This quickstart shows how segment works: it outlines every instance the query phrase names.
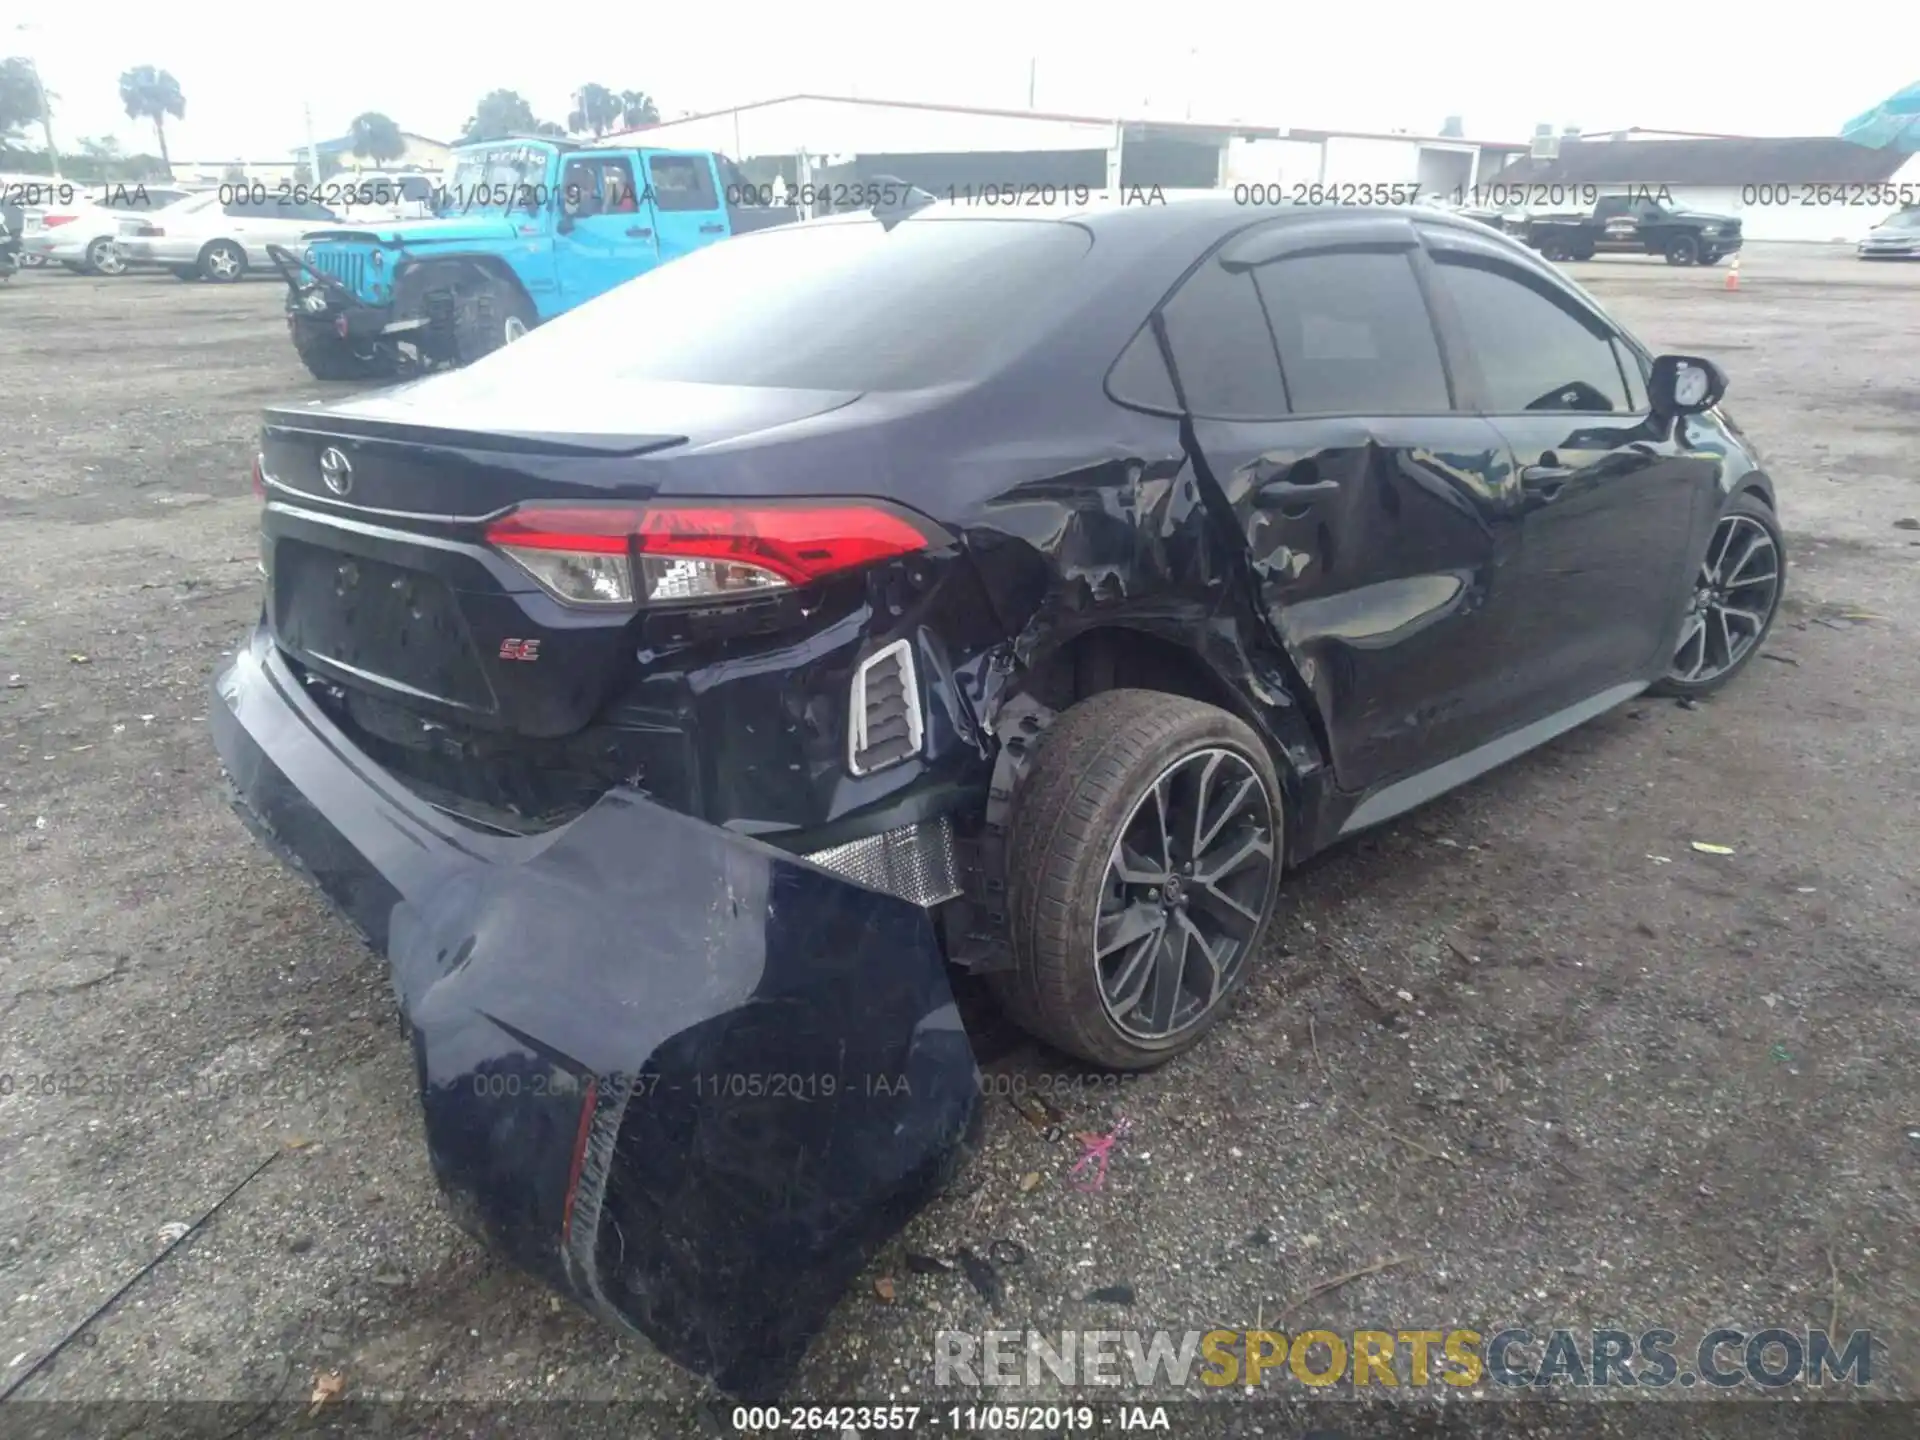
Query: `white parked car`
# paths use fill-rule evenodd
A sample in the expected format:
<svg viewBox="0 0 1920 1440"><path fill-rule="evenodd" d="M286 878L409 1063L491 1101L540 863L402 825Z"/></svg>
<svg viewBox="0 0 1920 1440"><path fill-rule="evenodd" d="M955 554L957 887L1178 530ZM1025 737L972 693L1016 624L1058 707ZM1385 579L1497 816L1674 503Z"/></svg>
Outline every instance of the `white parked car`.
<svg viewBox="0 0 1920 1440"><path fill-rule="evenodd" d="M266 246L274 243L297 250L307 232L342 223L336 211L310 202L283 201L272 194L235 185L200 195L124 227L117 243L128 261L165 266L180 279L232 283L252 272L273 273Z"/></svg>
<svg viewBox="0 0 1920 1440"><path fill-rule="evenodd" d="M72 202L24 207L23 253L41 264L59 263L80 273L117 276L126 270L126 260L117 242L122 223L127 217L167 208L188 197L193 192L179 185L125 182L98 186L76 187Z"/></svg>

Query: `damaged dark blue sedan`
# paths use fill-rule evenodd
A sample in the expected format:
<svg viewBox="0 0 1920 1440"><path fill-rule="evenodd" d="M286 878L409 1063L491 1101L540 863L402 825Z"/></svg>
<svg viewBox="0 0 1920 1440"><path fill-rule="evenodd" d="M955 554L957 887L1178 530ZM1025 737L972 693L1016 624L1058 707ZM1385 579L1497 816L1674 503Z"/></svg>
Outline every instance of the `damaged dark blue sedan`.
<svg viewBox="0 0 1920 1440"><path fill-rule="evenodd" d="M1718 403L1726 382L1707 359L1652 355L1548 264L1484 226L1427 210L1249 209L1223 198L1040 214L910 204L743 236L628 284L465 370L338 402L268 412L260 451L264 613L217 684L214 738L245 817L386 952L416 1053L432 1163L464 1223L580 1303L741 1396L777 1393L858 1267L947 1179L977 1125L979 1080L949 978L978 971L1030 1031L1094 1066L1147 1068L1192 1046L1246 984L1290 867L1649 689L1693 696L1721 686L1756 654L1779 606L1786 560L1769 479Z"/></svg>

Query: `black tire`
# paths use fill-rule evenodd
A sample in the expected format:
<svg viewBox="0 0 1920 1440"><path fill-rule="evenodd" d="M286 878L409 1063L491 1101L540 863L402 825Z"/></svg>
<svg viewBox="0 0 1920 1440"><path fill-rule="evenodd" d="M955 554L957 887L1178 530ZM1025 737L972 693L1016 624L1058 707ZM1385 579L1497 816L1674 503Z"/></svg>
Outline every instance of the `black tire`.
<svg viewBox="0 0 1920 1440"><path fill-rule="evenodd" d="M1718 264L1725 257L1722 252L1706 250L1701 252L1696 263L1702 266L1712 266Z"/></svg>
<svg viewBox="0 0 1920 1440"><path fill-rule="evenodd" d="M1578 248L1572 252L1571 257L1574 261L1583 262L1593 259L1596 250L1590 244Z"/></svg>
<svg viewBox="0 0 1920 1440"><path fill-rule="evenodd" d="M364 354L356 353L346 341L313 327L296 325L293 330L293 341L297 354L315 379L326 381L376 380L393 377L397 370L397 358L389 351L377 350Z"/></svg>
<svg viewBox="0 0 1920 1440"><path fill-rule="evenodd" d="M1785 587L1788 564L1784 537L1773 510L1756 494L1746 491L1732 498L1718 515L1699 568L1704 571L1710 562L1722 527L1736 519L1758 525L1771 542L1775 561L1775 582L1758 629L1730 665L1700 679L1688 679L1677 673L1683 657L1688 656L1688 629L1683 626L1680 644L1674 658L1675 668L1649 688L1651 694L1676 697L1701 697L1721 689L1750 664L1763 649L1778 614ZM1697 588L1697 584L1687 592L1690 611Z"/></svg>
<svg viewBox="0 0 1920 1440"><path fill-rule="evenodd" d="M1539 251L1543 258L1555 262L1560 262L1566 259L1568 253L1564 246L1554 241L1548 241L1541 245Z"/></svg>
<svg viewBox="0 0 1920 1440"><path fill-rule="evenodd" d="M185 282L199 282L203 276L198 265L177 265L169 267L170 273L178 280Z"/></svg>
<svg viewBox="0 0 1920 1440"><path fill-rule="evenodd" d="M86 273L104 276L117 276L125 273L127 265L114 240L104 236L96 238L87 248L85 264Z"/></svg>
<svg viewBox="0 0 1920 1440"><path fill-rule="evenodd" d="M531 301L518 285L506 279L496 279L467 291L462 297L462 311L455 328L457 363L464 366L524 336L537 324L537 313Z"/></svg>
<svg viewBox="0 0 1920 1440"><path fill-rule="evenodd" d="M1114 1070L1139 1070L1159 1065L1188 1049L1225 1014L1255 964L1275 907L1285 852L1285 810L1282 792L1266 747L1246 724L1222 709L1166 692L1120 689L1093 696L1065 711L1043 735L1012 810L1008 851L1008 911L1015 968L989 977L1011 1019L1071 1056ZM1103 996L1094 951L1095 928L1109 878L1108 861L1158 779L1185 759L1210 755L1226 751L1241 771L1257 777L1264 799L1265 830L1255 817L1247 834L1264 834L1271 848L1267 877L1247 876L1259 890L1257 919L1233 953L1231 975L1197 1013L1167 1034L1145 1037L1120 1027Z"/></svg>
<svg viewBox="0 0 1920 1440"><path fill-rule="evenodd" d="M1683 266L1696 263L1700 252L1699 240L1694 235L1683 233L1672 236L1668 241L1663 252L1666 260L1670 265Z"/></svg>
<svg viewBox="0 0 1920 1440"><path fill-rule="evenodd" d="M222 239L209 242L200 252L198 267L201 277L211 283L235 283L244 277L247 272L248 263L245 250L233 241Z"/></svg>

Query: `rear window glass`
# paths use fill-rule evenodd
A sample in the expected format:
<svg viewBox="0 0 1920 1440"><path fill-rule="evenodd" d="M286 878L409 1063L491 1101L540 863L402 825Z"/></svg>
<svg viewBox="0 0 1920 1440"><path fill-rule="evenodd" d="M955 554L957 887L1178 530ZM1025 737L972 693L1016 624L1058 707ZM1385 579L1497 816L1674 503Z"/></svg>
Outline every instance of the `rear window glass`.
<svg viewBox="0 0 1920 1440"><path fill-rule="evenodd" d="M520 364L528 376L564 382L570 370L637 380L848 390L909 390L978 378L1033 343L1071 298L1073 275L1092 245L1085 229L1057 222L971 218L904 220L892 229L863 216L760 231L697 251L628 282L488 358L497 376Z"/></svg>

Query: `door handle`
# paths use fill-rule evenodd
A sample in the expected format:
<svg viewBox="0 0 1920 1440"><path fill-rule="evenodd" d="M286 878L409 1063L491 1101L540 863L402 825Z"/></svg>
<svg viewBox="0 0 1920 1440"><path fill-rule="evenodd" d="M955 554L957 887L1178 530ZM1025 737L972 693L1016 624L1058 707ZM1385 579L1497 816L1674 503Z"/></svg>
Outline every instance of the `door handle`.
<svg viewBox="0 0 1920 1440"><path fill-rule="evenodd" d="M646 227L630 227L625 232L626 236L632 238L649 238L653 233L651 229Z"/></svg>
<svg viewBox="0 0 1920 1440"><path fill-rule="evenodd" d="M1523 491L1543 503L1549 503L1557 499L1565 486L1576 472L1572 468L1551 464L1537 464L1524 467L1519 471Z"/></svg>
<svg viewBox="0 0 1920 1440"><path fill-rule="evenodd" d="M1281 478L1266 482L1255 492L1254 503L1256 509L1284 509L1306 504L1335 495L1342 489L1339 480L1327 479L1308 482L1297 482Z"/></svg>
<svg viewBox="0 0 1920 1440"><path fill-rule="evenodd" d="M725 225L718 223L702 224L699 228L700 233L705 234L720 234L725 232Z"/></svg>

